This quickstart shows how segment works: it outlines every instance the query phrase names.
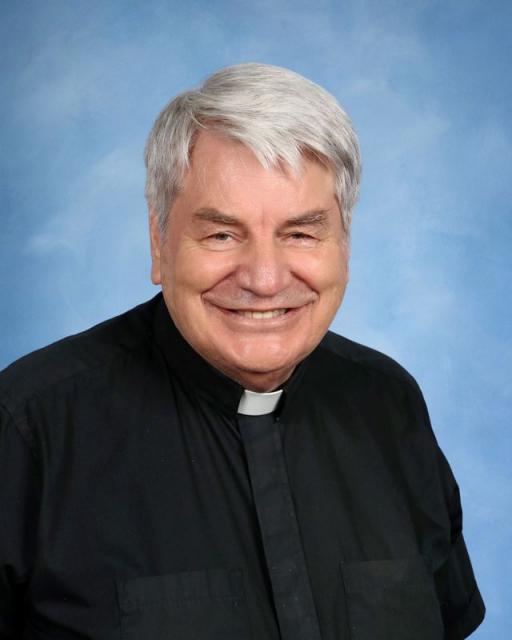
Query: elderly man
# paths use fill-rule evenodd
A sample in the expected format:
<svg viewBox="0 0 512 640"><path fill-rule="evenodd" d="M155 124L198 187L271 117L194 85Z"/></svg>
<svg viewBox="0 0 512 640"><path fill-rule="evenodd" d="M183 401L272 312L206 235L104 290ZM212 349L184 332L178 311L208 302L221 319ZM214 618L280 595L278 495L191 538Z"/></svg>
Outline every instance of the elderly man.
<svg viewBox="0 0 512 640"><path fill-rule="evenodd" d="M462 536L462 515L457 485L433 434L423 398L413 378L390 358L327 331L342 300L348 278L349 226L360 174L358 143L346 114L328 92L289 70L248 63L216 72L199 89L178 95L159 115L148 141L146 155L153 281L163 293L127 313L21 359L0 375L0 635L1 639L188 640L457 640L467 637L480 623L485 612Z"/></svg>

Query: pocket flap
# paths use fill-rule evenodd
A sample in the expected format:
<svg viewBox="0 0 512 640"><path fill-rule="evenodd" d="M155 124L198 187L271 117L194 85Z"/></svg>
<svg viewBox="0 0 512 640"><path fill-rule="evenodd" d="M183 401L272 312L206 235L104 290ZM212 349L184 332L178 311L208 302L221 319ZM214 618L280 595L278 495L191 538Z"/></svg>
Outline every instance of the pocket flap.
<svg viewBox="0 0 512 640"><path fill-rule="evenodd" d="M126 613L148 606L155 606L182 602L204 600L235 599L242 600L244 596L243 575L242 570L236 569L229 570L212 570L183 572L163 575L137 578L117 582L120 608Z"/></svg>
<svg viewBox="0 0 512 640"><path fill-rule="evenodd" d="M376 560L339 563L345 590L351 640L442 640L444 632L439 603L436 594L432 575L428 571L423 557L420 555L388 560Z"/></svg>
<svg viewBox="0 0 512 640"><path fill-rule="evenodd" d="M430 579L422 555L394 559L362 561L358 562L341 563L341 569L346 591L350 593L373 588L381 589L390 586L403 584L424 583Z"/></svg>

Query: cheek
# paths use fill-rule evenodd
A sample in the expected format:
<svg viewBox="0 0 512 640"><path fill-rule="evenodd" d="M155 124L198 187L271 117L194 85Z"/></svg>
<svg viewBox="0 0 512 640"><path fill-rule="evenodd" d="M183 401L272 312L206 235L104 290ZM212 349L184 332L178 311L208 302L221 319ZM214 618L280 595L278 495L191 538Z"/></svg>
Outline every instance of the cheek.
<svg viewBox="0 0 512 640"><path fill-rule="evenodd" d="M177 251L173 259L169 259L169 271L175 288L183 293L199 295L207 291L226 278L236 267L232 258L220 253L206 252L195 247L183 247Z"/></svg>
<svg viewBox="0 0 512 640"><path fill-rule="evenodd" d="M333 248L320 255L308 256L298 263L297 275L307 283L321 295L336 296L343 292L347 281L347 266L343 251L338 248Z"/></svg>

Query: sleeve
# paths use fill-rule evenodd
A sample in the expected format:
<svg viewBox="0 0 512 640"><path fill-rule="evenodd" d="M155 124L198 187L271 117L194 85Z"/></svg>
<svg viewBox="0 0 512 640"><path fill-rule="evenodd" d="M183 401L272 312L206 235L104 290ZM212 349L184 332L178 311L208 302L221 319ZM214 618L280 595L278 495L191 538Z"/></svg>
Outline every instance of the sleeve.
<svg viewBox="0 0 512 640"><path fill-rule="evenodd" d="M476 582L468 553L462 533L462 512L459 489L448 463L442 451L438 448L441 477L451 523L451 551L446 561L435 574L435 583L445 629L445 640L461 640L469 636L481 623L485 614L485 607Z"/></svg>
<svg viewBox="0 0 512 640"><path fill-rule="evenodd" d="M22 637L24 621L25 595L35 550L36 523L39 507L38 472L31 452L7 413L0 407L0 639L5 640L16 640Z"/></svg>

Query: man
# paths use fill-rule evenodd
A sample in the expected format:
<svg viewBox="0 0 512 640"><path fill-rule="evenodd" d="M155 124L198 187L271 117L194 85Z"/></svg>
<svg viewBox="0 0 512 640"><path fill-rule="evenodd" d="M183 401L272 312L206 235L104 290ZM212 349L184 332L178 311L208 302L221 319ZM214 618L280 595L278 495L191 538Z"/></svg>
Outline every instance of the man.
<svg viewBox="0 0 512 640"><path fill-rule="evenodd" d="M413 378L388 357L327 331L348 283L349 226L360 174L358 143L346 114L327 92L289 70L249 63L219 71L202 85L175 98L158 117L146 147L153 282L162 286L162 294L119 317L21 359L3 372L0 381L0 637L5 638L228 640L456 640L467 637L483 620L484 610L463 539L458 487L432 432L423 398Z"/></svg>

